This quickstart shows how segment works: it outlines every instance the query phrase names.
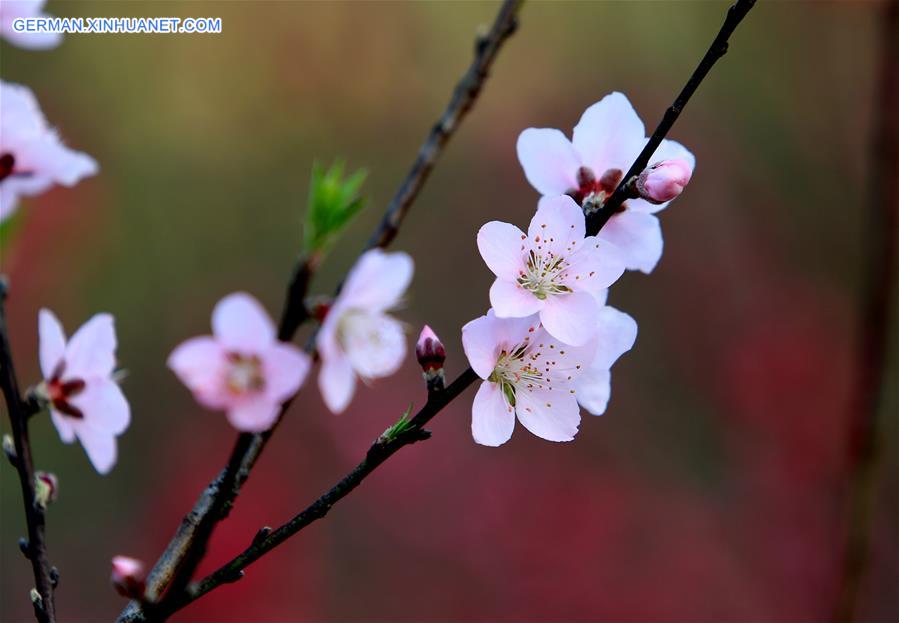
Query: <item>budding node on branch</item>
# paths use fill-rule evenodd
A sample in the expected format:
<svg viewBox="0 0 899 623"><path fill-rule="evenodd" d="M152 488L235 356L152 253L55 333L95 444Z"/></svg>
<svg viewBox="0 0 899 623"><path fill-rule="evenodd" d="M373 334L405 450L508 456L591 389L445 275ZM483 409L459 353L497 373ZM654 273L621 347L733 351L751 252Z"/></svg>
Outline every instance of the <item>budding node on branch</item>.
<svg viewBox="0 0 899 623"><path fill-rule="evenodd" d="M58 496L59 485L57 477L53 473L41 471L37 471L34 478L35 492L35 505L41 509L45 509L48 505L56 500Z"/></svg>
<svg viewBox="0 0 899 623"><path fill-rule="evenodd" d="M10 434L4 434L2 440L2 445L3 451L8 460L13 467L16 467L18 462L18 458L13 439Z"/></svg>

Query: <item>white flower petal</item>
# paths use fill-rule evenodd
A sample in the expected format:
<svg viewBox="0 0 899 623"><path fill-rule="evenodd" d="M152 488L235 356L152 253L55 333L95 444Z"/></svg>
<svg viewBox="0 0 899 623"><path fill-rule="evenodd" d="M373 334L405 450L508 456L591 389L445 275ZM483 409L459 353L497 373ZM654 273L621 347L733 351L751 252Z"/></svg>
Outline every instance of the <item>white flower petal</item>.
<svg viewBox="0 0 899 623"><path fill-rule="evenodd" d="M544 129L528 128L521 133L517 142L517 154L526 176L531 185L543 195L563 195L569 190L577 187L576 174L581 162L575 149L563 133L556 129Z"/></svg>
<svg viewBox="0 0 899 623"><path fill-rule="evenodd" d="M585 291L597 297L602 290L606 289L621 277L625 269L622 252L613 243L591 236L584 239L580 248L569 257L570 264L565 273L564 284L574 291Z"/></svg>
<svg viewBox="0 0 899 623"><path fill-rule="evenodd" d="M82 412L84 418L83 424L94 430L115 436L124 432L130 424L130 407L119 386L109 378L89 379L83 390L69 399L70 403ZM80 431L80 427L76 427L76 432Z"/></svg>
<svg viewBox="0 0 899 623"><path fill-rule="evenodd" d="M82 378L94 376L110 376L115 366L115 360L116 338L113 318L110 314L102 313L94 316L78 329L72 337L67 346L65 358L66 362L66 368L64 378Z"/></svg>
<svg viewBox="0 0 899 623"><path fill-rule="evenodd" d="M58 412L54 409L50 407L51 420L59 435L62 441L67 444L72 443L75 439L75 431L72 423L73 419Z"/></svg>
<svg viewBox="0 0 899 623"><path fill-rule="evenodd" d="M594 367L588 369L572 383L576 393L577 402L586 410L594 415L602 415L605 411L609 402L611 389L610 382L611 375L608 368Z"/></svg>
<svg viewBox="0 0 899 623"><path fill-rule="evenodd" d="M642 148L645 141L645 127L626 97L621 93L613 92L588 108L583 114L573 133L573 143L585 165L591 168L598 179L607 169L617 168L625 173Z"/></svg>
<svg viewBox="0 0 899 623"><path fill-rule="evenodd" d="M473 438L478 444L495 447L504 443L510 439L514 428L515 419L514 410L506 401L499 384L484 381L480 386L477 392L472 405L472 422L471 426Z"/></svg>
<svg viewBox="0 0 899 623"><path fill-rule="evenodd" d="M406 341L402 323L385 314L352 314L342 325L342 346L354 369L362 378L369 379L389 376L396 372L402 364L406 354Z"/></svg>
<svg viewBox="0 0 899 623"><path fill-rule="evenodd" d="M45 380L49 380L55 374L58 364L64 359L66 342L63 328L54 314L49 309L40 309L38 321L39 343L39 354L41 371Z"/></svg>
<svg viewBox="0 0 899 623"><path fill-rule="evenodd" d="M621 253L621 258L628 270L638 270L647 274L651 273L660 260L663 249L663 240L659 219L654 215L633 210L629 208L611 217L597 235L598 239L610 242L616 246Z"/></svg>
<svg viewBox="0 0 899 623"><path fill-rule="evenodd" d="M184 385L190 389L201 404L212 409L220 409L231 402L223 382L226 372L226 351L212 336L201 336L186 340L174 349L167 361L167 365L178 377Z"/></svg>
<svg viewBox="0 0 899 623"><path fill-rule="evenodd" d="M87 425L80 425L75 428L77 436L89 459L98 473L105 475L111 470L117 459L117 448L115 436L104 429L96 429Z"/></svg>
<svg viewBox="0 0 899 623"><path fill-rule="evenodd" d="M385 311L396 306L408 288L413 275L414 265L412 258L408 254L400 252L387 253L377 248L368 251L362 255L350 272L335 305L344 308L358 308L369 311Z"/></svg>
<svg viewBox="0 0 899 623"><path fill-rule="evenodd" d="M563 343L577 346L585 344L595 335L595 320L598 309L596 301L590 294L583 292L572 292L568 294L548 297L543 308L540 313L540 320L548 333Z"/></svg>
<svg viewBox="0 0 899 623"><path fill-rule="evenodd" d="M329 410L336 414L342 413L349 405L354 394L356 383L356 376L348 359L341 354L327 359L324 358L318 379L319 387L325 403Z"/></svg>
<svg viewBox="0 0 899 623"><path fill-rule="evenodd" d="M516 283L502 280L498 278L494 282L490 289L489 294L490 301L496 315L501 318L517 318L530 316L538 312L545 303Z"/></svg>
<svg viewBox="0 0 899 623"><path fill-rule="evenodd" d="M275 340L275 326L266 311L256 299L244 292L237 292L224 297L214 308L212 316L212 326L215 337L224 348L244 354L252 355L265 351Z"/></svg>
<svg viewBox="0 0 899 623"><path fill-rule="evenodd" d="M544 256L550 253L560 257L566 257L582 246L585 233L585 219L582 209L572 198L563 195L554 197L542 197L538 203L538 208L530 223L528 230L528 242L531 248L537 253Z"/></svg>
<svg viewBox="0 0 899 623"><path fill-rule="evenodd" d="M305 381L311 366L311 358L294 344L276 343L264 354L262 360L265 382L265 392L272 401L279 404L298 392Z"/></svg>
<svg viewBox="0 0 899 623"><path fill-rule="evenodd" d="M241 400L236 402L229 407L227 413L227 418L233 427L241 432L254 433L260 433L269 429L276 421L280 412L280 404L271 400L264 392L247 396Z"/></svg>
<svg viewBox="0 0 899 623"><path fill-rule="evenodd" d="M509 281L517 279L525 264L525 234L516 226L498 221L491 221L481 227L477 235L477 245L481 255L490 270L498 277Z"/></svg>
<svg viewBox="0 0 899 623"><path fill-rule="evenodd" d="M609 306L605 306L600 309L598 316L596 334L597 346L596 355L590 367L595 368L610 368L618 358L633 347L637 336L638 329L636 321L629 315Z"/></svg>
<svg viewBox="0 0 899 623"><path fill-rule="evenodd" d="M516 393L516 404L515 411L522 424L535 435L550 441L571 441L577 433L580 420L579 408L574 395L566 391L524 390L519 389Z"/></svg>

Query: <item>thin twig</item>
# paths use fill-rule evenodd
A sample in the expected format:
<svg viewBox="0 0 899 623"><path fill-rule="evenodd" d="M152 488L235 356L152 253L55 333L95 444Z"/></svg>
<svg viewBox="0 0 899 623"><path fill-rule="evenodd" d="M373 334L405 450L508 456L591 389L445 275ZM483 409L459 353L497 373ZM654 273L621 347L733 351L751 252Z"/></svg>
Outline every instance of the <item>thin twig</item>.
<svg viewBox="0 0 899 623"><path fill-rule="evenodd" d="M860 591L870 552L870 533L876 496L876 475L879 459L880 413L886 369L887 348L891 341L891 309L895 295L899 247L899 115L899 0L891 0L885 4L881 24L880 74L871 138L871 155L868 167L866 225L863 242L866 253L864 269L855 382L851 406L848 453L849 471L849 523L841 569L842 577L832 617L836 623L850 623L856 619Z"/></svg>
<svg viewBox="0 0 899 623"><path fill-rule="evenodd" d="M167 588L175 598L180 594L205 552L206 545L216 523L225 517L277 424L264 434L240 434L227 465L203 492L191 511L184 517L178 530L149 575L144 602L132 601L119 616L120 623L155 619L168 609L156 604ZM489 32L478 39L473 62L455 88L447 108L434 126L420 149L413 165L388 207L384 217L365 247L385 247L393 240L406 214L420 191L448 141L476 100L487 77L488 72L503 44L514 31L517 24L517 14L524 0L504 0ZM313 266L304 259L296 268L291 280L278 333L281 340L291 340L297 328L307 319L304 301ZM282 416L294 398L281 407Z"/></svg>
<svg viewBox="0 0 899 623"><path fill-rule="evenodd" d="M461 394L480 377L470 368L466 368L444 391L429 392L428 402L412 419L403 433L385 444L381 438L370 447L364 459L353 470L326 493L289 521L273 531L260 532L243 552L205 578L191 585L185 593L175 598L166 616L182 608L221 585L235 582L242 577L245 568L315 521L324 517L334 504L350 493L373 471L401 448L430 435L423 427L445 407ZM713 64L723 53L722 51L708 63L709 53L689 80L687 86L678 98L680 104L673 119L666 113L653 135L656 145L664 138L689 98ZM723 41L726 49L726 39L753 5L755 0L740 0L730 9L725 23L715 40L714 48ZM637 158L645 163L652 154L645 151ZM607 219L596 223L594 234L606 223Z"/></svg>
<svg viewBox="0 0 899 623"><path fill-rule="evenodd" d="M28 429L29 410L19 391L8 335L5 307L7 284L5 278L0 275L0 383L9 414L16 455L14 461L21 487L29 540L23 546L23 552L31 562L37 595L31 594L36 619L42 623L55 623L54 585L54 572L49 563L45 544L45 513L43 507L35 502L35 476Z"/></svg>
<svg viewBox="0 0 899 623"><path fill-rule="evenodd" d="M423 427L442 409L479 378L470 368L442 391L431 394L427 403L411 420L406 428L395 437L387 439L380 438L371 445L364 459L346 476L308 507L285 524L261 538L257 538L239 555L199 582L193 585L173 605L174 610L180 609L223 584L233 582L241 577L245 568L310 524L325 517L333 505L350 493L373 471L401 448L427 438L431 435Z"/></svg>
<svg viewBox="0 0 899 623"><path fill-rule="evenodd" d="M755 3L755 0L739 0L728 9L726 18L720 30L695 70L671 106L667 110L646 145L623 178L614 192L601 208L587 215L587 235L595 235L601 228L621 207L630 195L627 183L635 176L639 175L649 164L650 159L678 118L693 94L716 62L728 52L728 39Z"/></svg>

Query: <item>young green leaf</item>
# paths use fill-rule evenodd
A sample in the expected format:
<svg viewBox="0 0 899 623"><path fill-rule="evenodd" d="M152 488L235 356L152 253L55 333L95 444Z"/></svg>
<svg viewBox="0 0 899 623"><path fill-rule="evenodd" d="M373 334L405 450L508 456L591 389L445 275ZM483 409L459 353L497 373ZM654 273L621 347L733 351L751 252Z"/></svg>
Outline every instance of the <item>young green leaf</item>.
<svg viewBox="0 0 899 623"><path fill-rule="evenodd" d="M338 160L327 170L317 163L313 165L304 231L304 246L307 254L319 254L324 253L350 221L364 207L364 200L358 194L366 175L365 170L359 170L348 176L344 177L344 164Z"/></svg>

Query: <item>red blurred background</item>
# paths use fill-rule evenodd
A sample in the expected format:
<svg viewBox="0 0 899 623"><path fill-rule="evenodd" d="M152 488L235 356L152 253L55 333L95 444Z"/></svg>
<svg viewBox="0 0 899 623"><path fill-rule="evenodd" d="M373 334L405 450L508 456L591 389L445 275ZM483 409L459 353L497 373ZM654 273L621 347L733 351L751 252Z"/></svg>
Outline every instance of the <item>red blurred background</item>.
<svg viewBox="0 0 899 623"><path fill-rule="evenodd" d="M197 602L173 620L229 622L340 621L559 621L801 623L827 620L835 596L845 500L845 443L862 252L862 200L872 102L877 3L768 2L755 8L671 134L697 154L697 170L687 192L662 215L667 252L653 275L628 274L613 288L611 303L636 317L641 329L635 348L615 366L610 411L600 419L586 415L577 439L568 445L543 442L520 429L498 450L474 445L469 432L470 391L433 421L434 439L401 451L322 521L250 568L245 578ZM60 475L62 496L49 512L48 547L61 573L57 609L65 622L111 621L125 602L108 586L109 559L118 552L154 561L197 495L225 462L235 435L221 415L200 409L163 363L182 339L208 331L210 309L225 293L247 289L276 315L296 252L311 163L341 158L370 172L364 191L370 204L320 270L313 289L327 293L349 267L469 61L476 27L493 19L494 3L82 2L49 2L48 11L61 16L222 16L221 36L72 35L54 52L26 52L2 44L2 79L30 85L71 146L90 152L101 164L100 176L27 202L14 237L2 248L2 271L10 275L12 340L23 385L37 382L36 318L39 307L52 307L70 332L97 310L115 313L134 422L120 442L120 462L108 478L95 474L78 446L63 446L46 418L33 424L37 466ZM465 368L458 328L486 309L490 275L476 253L475 231L490 218L525 224L537 202L515 159L515 138L527 126L571 128L586 107L613 89L624 91L651 128L694 67L723 18L724 2L533 2L523 9L520 29L502 52L480 101L451 143L394 245L416 257L416 278L402 316L413 333L427 321L447 343L449 376ZM361 391L346 415L329 416L311 382L293 406L226 522L220 526L201 572L210 570L247 545L259 526L281 524L350 470L374 438L425 392L412 360L397 375ZM899 622L899 515L895 417L886 426L871 563L860 612L863 621ZM30 572L15 543L24 530L15 474L0 469L0 621L30 621ZM896 362L892 362L885 412L897 412Z"/></svg>

